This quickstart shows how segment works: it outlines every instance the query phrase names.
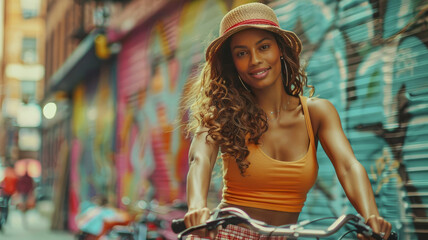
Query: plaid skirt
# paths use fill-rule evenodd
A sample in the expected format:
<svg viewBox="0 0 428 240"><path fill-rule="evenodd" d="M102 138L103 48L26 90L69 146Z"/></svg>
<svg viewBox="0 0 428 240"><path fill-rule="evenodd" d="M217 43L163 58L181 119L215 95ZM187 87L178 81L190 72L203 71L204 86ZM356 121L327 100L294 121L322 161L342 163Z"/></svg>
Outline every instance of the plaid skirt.
<svg viewBox="0 0 428 240"><path fill-rule="evenodd" d="M214 239L227 240L286 240L286 237L278 236L272 236L260 234L250 229L230 224L225 228L223 229L219 229L217 235ZM185 240L196 240L211 239L209 238L202 238L198 236L192 235L188 235Z"/></svg>

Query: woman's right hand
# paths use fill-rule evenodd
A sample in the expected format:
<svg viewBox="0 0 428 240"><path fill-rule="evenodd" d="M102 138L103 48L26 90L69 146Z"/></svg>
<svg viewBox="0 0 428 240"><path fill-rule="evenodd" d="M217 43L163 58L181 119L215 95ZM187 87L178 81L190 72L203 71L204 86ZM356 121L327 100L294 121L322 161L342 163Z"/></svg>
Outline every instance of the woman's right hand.
<svg viewBox="0 0 428 240"><path fill-rule="evenodd" d="M198 225L203 224L209 219L210 215L210 209L209 209L206 207L198 209L189 209L189 211L185 214L184 218L184 222L187 228Z"/></svg>
<svg viewBox="0 0 428 240"><path fill-rule="evenodd" d="M186 226L186 228L203 224L209 219L210 215L210 211L207 207L203 207L205 208L189 210L185 215L184 217L184 221ZM198 230L192 232L191 234L194 235L204 238L214 239L216 234L215 231L208 231L206 228Z"/></svg>

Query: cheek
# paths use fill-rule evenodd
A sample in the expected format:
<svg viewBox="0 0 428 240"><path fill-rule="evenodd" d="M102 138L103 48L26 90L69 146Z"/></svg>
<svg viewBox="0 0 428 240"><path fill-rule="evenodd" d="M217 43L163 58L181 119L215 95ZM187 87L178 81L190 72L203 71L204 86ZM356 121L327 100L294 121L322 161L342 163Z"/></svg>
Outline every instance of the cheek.
<svg viewBox="0 0 428 240"><path fill-rule="evenodd" d="M233 60L236 70L239 72L237 73L241 72L245 72L248 65L246 62L241 59L233 59Z"/></svg>
<svg viewBox="0 0 428 240"><path fill-rule="evenodd" d="M276 70L281 71L281 64L280 55L278 54L272 54L270 58L270 59L269 63L270 61L271 66L275 66Z"/></svg>
<svg viewBox="0 0 428 240"><path fill-rule="evenodd" d="M271 51L267 57L272 64L275 64L279 62L280 64L279 60L280 62L280 55L279 51L272 51L272 53Z"/></svg>

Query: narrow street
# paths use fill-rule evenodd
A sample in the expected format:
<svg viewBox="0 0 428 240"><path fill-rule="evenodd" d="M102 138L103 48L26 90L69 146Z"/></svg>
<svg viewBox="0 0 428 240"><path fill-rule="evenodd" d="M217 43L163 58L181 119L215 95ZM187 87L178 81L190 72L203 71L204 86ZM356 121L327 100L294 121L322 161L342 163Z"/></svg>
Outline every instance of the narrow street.
<svg viewBox="0 0 428 240"><path fill-rule="evenodd" d="M9 218L7 224L3 228L3 232L0 232L0 239L3 240L70 240L74 239L73 234L67 232L59 231L50 231L50 220L45 216L44 216L36 209L31 210L27 212L24 218L21 212L12 207L10 210Z"/></svg>

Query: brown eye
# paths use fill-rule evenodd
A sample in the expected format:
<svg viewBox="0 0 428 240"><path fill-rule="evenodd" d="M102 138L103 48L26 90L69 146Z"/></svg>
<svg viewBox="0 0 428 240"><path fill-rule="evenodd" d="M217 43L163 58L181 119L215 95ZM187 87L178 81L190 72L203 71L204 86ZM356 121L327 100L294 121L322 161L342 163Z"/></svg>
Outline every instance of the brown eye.
<svg viewBox="0 0 428 240"><path fill-rule="evenodd" d="M265 44L261 46L261 50L266 50L270 48L270 45L266 44Z"/></svg>
<svg viewBox="0 0 428 240"><path fill-rule="evenodd" d="M238 57L242 57L246 55L246 52L245 51L241 51L237 53L236 56Z"/></svg>

